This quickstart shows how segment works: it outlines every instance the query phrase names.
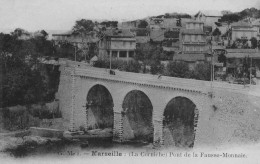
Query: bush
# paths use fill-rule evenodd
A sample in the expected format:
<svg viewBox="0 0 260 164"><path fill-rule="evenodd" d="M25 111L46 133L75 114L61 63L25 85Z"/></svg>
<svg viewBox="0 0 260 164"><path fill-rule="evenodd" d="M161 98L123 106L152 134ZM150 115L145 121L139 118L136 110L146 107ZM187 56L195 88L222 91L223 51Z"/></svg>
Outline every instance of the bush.
<svg viewBox="0 0 260 164"><path fill-rule="evenodd" d="M158 62L153 62L151 65L151 74L162 74L164 71L164 65Z"/></svg>
<svg viewBox="0 0 260 164"><path fill-rule="evenodd" d="M166 75L174 77L187 78L188 78L190 77L190 73L188 64L184 62L171 62L167 65L166 74Z"/></svg>
<svg viewBox="0 0 260 164"><path fill-rule="evenodd" d="M210 63L200 63L196 65L194 70L193 70L191 74L191 78L192 78L199 80L203 80L210 81L211 79L211 67Z"/></svg>
<svg viewBox="0 0 260 164"><path fill-rule="evenodd" d="M257 39L254 37L253 36L250 40L251 42L252 48L257 48Z"/></svg>

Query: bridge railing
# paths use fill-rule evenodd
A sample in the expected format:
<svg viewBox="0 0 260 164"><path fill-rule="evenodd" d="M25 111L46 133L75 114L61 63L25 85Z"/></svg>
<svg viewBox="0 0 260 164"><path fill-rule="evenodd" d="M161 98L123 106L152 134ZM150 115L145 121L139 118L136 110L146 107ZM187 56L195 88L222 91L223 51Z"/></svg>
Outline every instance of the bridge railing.
<svg viewBox="0 0 260 164"><path fill-rule="evenodd" d="M170 87L177 87L186 89L197 90L204 92L208 92L214 90L230 90L238 92L245 93L249 92L251 90L250 87L242 85L236 84L231 84L223 82L218 82L214 81L214 82L200 80L190 79L171 77L146 74L128 72L124 72L116 70L114 70L115 74L116 75L110 75L109 70L109 69L96 68L92 67L88 67L87 69L77 68L76 69L77 74L79 74L83 76L90 76L98 78L104 78L113 80L117 80L129 82L134 82L138 83L163 86ZM251 86L252 89L255 86Z"/></svg>

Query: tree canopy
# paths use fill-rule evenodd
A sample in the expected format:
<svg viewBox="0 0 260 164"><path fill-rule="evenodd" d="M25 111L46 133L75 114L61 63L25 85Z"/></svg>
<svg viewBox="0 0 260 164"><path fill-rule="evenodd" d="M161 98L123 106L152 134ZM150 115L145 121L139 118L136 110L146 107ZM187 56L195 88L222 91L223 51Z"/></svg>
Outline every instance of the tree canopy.
<svg viewBox="0 0 260 164"><path fill-rule="evenodd" d="M76 33L85 34L91 31L93 31L94 27L95 27L95 23L93 22L91 21L93 20L80 19L82 20L77 20L74 26L73 27L73 32Z"/></svg>
<svg viewBox="0 0 260 164"><path fill-rule="evenodd" d="M138 23L138 28L145 28L149 25L148 24L145 20L141 20L139 24Z"/></svg>
<svg viewBox="0 0 260 164"><path fill-rule="evenodd" d="M48 97L47 94L48 89L44 81L44 76L41 75L40 65L39 61L39 57L49 55L53 55L53 47L52 42L47 40L43 37L38 37L25 40L18 39L14 31L13 35L0 33L0 51L1 71L2 88L3 98L0 99L0 106L7 106L29 104L44 101Z"/></svg>
<svg viewBox="0 0 260 164"><path fill-rule="evenodd" d="M213 31L212 35L215 36L220 36L221 35L221 31L217 28Z"/></svg>

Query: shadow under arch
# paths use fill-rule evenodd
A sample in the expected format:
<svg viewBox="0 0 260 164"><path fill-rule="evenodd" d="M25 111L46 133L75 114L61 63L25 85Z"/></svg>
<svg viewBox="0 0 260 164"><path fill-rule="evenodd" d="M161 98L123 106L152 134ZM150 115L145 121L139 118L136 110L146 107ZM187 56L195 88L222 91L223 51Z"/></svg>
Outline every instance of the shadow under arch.
<svg viewBox="0 0 260 164"><path fill-rule="evenodd" d="M87 120L88 130L95 129L103 129L107 128L112 131L113 127L114 119L114 115L113 108L114 104L112 96L108 89L103 85L99 84L94 84L90 89L87 94L87 104L86 102L87 106L88 109L86 114Z"/></svg>
<svg viewBox="0 0 260 164"><path fill-rule="evenodd" d="M123 100L122 109L123 107L123 139L125 140L137 142L146 142L150 143L153 142L153 125L152 121L153 111L153 107L151 102L148 96L143 92L139 90L130 90L126 95Z"/></svg>
<svg viewBox="0 0 260 164"><path fill-rule="evenodd" d="M197 124L199 111L197 107L193 101L186 97L182 96L176 96L169 101L164 110L163 119L163 135L164 145L167 147L193 148L194 144Z"/></svg>

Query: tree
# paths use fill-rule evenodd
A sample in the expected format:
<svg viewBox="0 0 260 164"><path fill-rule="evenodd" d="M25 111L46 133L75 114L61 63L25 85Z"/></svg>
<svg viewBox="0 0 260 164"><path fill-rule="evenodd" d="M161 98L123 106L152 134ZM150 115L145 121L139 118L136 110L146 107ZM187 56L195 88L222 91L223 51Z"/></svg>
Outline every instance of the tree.
<svg viewBox="0 0 260 164"><path fill-rule="evenodd" d="M76 21L76 22L73 28L73 32L76 33L82 34L86 34L91 31L93 31L95 24L90 20L83 19Z"/></svg>
<svg viewBox="0 0 260 164"><path fill-rule="evenodd" d="M48 34L45 30L41 30L40 33L42 34L42 38L43 36L46 40L48 36Z"/></svg>
<svg viewBox="0 0 260 164"><path fill-rule="evenodd" d="M220 36L221 35L221 31L217 28L213 31L212 35L215 36Z"/></svg>
<svg viewBox="0 0 260 164"><path fill-rule="evenodd" d="M252 48L255 48L253 49L257 48L257 39L254 37L253 36L250 40L251 42Z"/></svg>
<svg viewBox="0 0 260 164"><path fill-rule="evenodd" d="M160 54L162 53L162 49L158 47L155 45L147 43L148 44L142 44L137 47L136 51L136 55L134 56L135 60L140 61L144 62L143 63L143 73L146 73L146 66L151 64L151 62L156 61L158 61L160 58Z"/></svg>
<svg viewBox="0 0 260 164"><path fill-rule="evenodd" d="M138 23L138 28L145 28L149 25L148 24L145 20L141 20L139 24Z"/></svg>
<svg viewBox="0 0 260 164"><path fill-rule="evenodd" d="M167 64L166 70L167 69L166 75L174 77L187 78L191 77L190 76L190 73L188 64L184 62L169 62L171 63Z"/></svg>
<svg viewBox="0 0 260 164"><path fill-rule="evenodd" d="M50 53L48 49L50 48L52 51L52 42L48 41L43 37L38 37L26 40L19 40L16 35L2 34L1 32L0 37L0 62L5 64L1 65L1 70L2 90L3 96L0 100L2 106L8 106L28 104L40 102L45 100L46 96L50 98L50 94L48 94L48 85L45 84L44 76L40 74L42 70L40 68L39 57ZM56 92L52 92L53 94Z"/></svg>
<svg viewBox="0 0 260 164"><path fill-rule="evenodd" d="M21 28L16 28L11 34L14 36L19 37L23 34L28 34L28 32Z"/></svg>
<svg viewBox="0 0 260 164"><path fill-rule="evenodd" d="M211 64L209 63L200 63L198 64L197 64L192 72L191 78L193 78L199 80L203 80L210 81L211 77Z"/></svg>
<svg viewBox="0 0 260 164"><path fill-rule="evenodd" d="M229 14L223 15L219 21L222 22L226 22L230 24L231 23L240 21L242 18L242 17L237 14L233 13L231 14Z"/></svg>
<svg viewBox="0 0 260 164"><path fill-rule="evenodd" d="M151 68L150 72L151 70L151 74L162 74L164 71L164 65L159 62L155 61L153 63L152 61Z"/></svg>

